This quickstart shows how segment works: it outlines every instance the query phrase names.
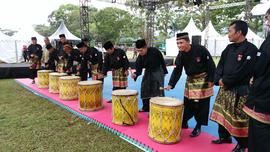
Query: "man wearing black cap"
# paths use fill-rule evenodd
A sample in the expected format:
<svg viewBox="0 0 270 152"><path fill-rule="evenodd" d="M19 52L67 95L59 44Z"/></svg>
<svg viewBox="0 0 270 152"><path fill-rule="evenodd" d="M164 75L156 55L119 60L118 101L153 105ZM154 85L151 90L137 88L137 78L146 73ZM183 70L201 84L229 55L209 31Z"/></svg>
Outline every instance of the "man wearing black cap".
<svg viewBox="0 0 270 152"><path fill-rule="evenodd" d="M91 47L88 45L89 41L88 38L83 38L82 41L87 48L89 52L90 58L90 62L91 72L89 74L91 78L92 76L92 80L99 80L103 82L103 76L102 72L103 60L102 52L99 52L95 47Z"/></svg>
<svg viewBox="0 0 270 152"><path fill-rule="evenodd" d="M78 59L79 64L77 68L78 72L78 74L81 78L82 82L83 81L87 80L89 71L90 71L90 53L87 46L88 45L84 45L86 44L82 42L78 44L75 46L79 49L80 55Z"/></svg>
<svg viewBox="0 0 270 152"><path fill-rule="evenodd" d="M53 48L51 44L47 44L49 45L46 45L46 49L48 50L49 54L49 58L47 62L45 63L45 67L46 69L56 71L56 64L58 63L59 59L57 55L57 50L56 52L55 48Z"/></svg>
<svg viewBox="0 0 270 152"><path fill-rule="evenodd" d="M59 55L60 57L64 55L64 45L66 44L70 44L68 45L72 46L72 43L68 41L67 40L65 34L60 34L59 36L60 40L56 45L56 50L58 51L57 55L58 53L58 57Z"/></svg>
<svg viewBox="0 0 270 152"><path fill-rule="evenodd" d="M134 80L136 81L136 80L142 73L143 68L145 68L145 71L141 85L141 97L143 104L143 106L140 112L149 112L149 101L151 97L162 96L164 96L164 75L168 73L164 59L161 53L157 48L151 47L147 47L147 45L144 39L140 39L136 41L135 45L139 55L136 61L136 72L131 75Z"/></svg>
<svg viewBox="0 0 270 152"><path fill-rule="evenodd" d="M41 65L42 51L42 46L39 44L37 44L37 40L36 37L33 37L31 38L32 44L31 43L28 47L29 55L29 57L31 64L30 66L31 74L30 78L33 80L32 83L33 85L35 82L35 78L37 75L37 70L40 69L41 69Z"/></svg>
<svg viewBox="0 0 270 152"><path fill-rule="evenodd" d="M215 69L215 65L213 60L208 50L204 47L200 45L191 45L188 33L177 33L177 45L179 49L179 53L178 54L175 62L176 66L174 69L170 79L169 84L166 88L168 90L173 89L180 78L182 74L183 66L185 69L185 71L188 77L186 82L184 96L184 108L185 106L182 125L183 128L188 128L188 123L187 125L188 120L194 116L197 123L194 129L190 135L191 137L195 137L199 135L201 131L201 125L208 125L208 121L209 107L210 98L213 94L213 85Z"/></svg>
<svg viewBox="0 0 270 152"><path fill-rule="evenodd" d="M113 90L121 89L125 89L128 85L127 78L128 75L129 61L127 57L125 52L123 50L114 47L111 41L107 41L103 46L105 48L106 52L106 54L104 60L103 71L103 75L106 76L108 71L111 69L112 71L113 86Z"/></svg>

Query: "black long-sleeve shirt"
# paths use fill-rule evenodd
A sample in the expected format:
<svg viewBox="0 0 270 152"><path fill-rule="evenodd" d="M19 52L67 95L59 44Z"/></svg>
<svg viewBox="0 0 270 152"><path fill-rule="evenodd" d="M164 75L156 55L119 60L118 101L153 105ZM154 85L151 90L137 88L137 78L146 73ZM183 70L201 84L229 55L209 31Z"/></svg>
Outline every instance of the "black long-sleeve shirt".
<svg viewBox="0 0 270 152"><path fill-rule="evenodd" d="M90 54L89 52L90 56L90 61L92 65L98 64L98 68L101 72L102 70L103 62L102 53L97 50L96 48L92 47L90 47L89 50Z"/></svg>
<svg viewBox="0 0 270 152"><path fill-rule="evenodd" d="M252 76L252 74L254 67L258 50L255 45L254 45L246 40L244 42L238 43L229 44L222 53L220 60L218 64L217 69L215 75L215 84L218 85L219 80L222 79L222 81L227 89L228 89L243 85L249 85L249 82Z"/></svg>
<svg viewBox="0 0 270 152"><path fill-rule="evenodd" d="M79 56L79 51L77 50L72 50L70 54L65 53L64 56L65 62L66 60L66 66L65 64L64 71L70 70L68 71L72 73L76 72L74 65L74 62L78 62Z"/></svg>
<svg viewBox="0 0 270 152"><path fill-rule="evenodd" d="M191 45L191 50L187 52L181 52L181 50L177 56L175 63L176 67L174 69L170 79L169 84L173 89L180 78L182 74L183 66L185 70L185 71L188 76L191 76L206 72L208 76L208 81L213 83L214 79L215 69L216 69L215 64L208 50L204 47L200 45Z"/></svg>
<svg viewBox="0 0 270 152"><path fill-rule="evenodd" d="M43 54L42 50L42 46L39 44L30 44L28 47L28 51L31 59L31 55L33 55L37 56L40 61L42 57L42 52Z"/></svg>
<svg viewBox="0 0 270 152"><path fill-rule="evenodd" d="M257 54L257 58L255 66L254 73L253 78L254 76L253 84L250 89L250 91L246 104L248 107L256 112L267 114L270 114L270 36L268 36L261 46L259 51Z"/></svg>
<svg viewBox="0 0 270 152"><path fill-rule="evenodd" d="M104 75L107 75L107 72L111 69L115 69L124 68L122 69L127 70L129 67L129 61L127 57L125 52L123 50L119 49L117 49L115 48L114 52L111 54L106 54L104 59L103 72Z"/></svg>
<svg viewBox="0 0 270 152"><path fill-rule="evenodd" d="M158 49L153 47L149 47L147 51L146 55L143 56L139 55L136 61L136 71L135 73L137 77L142 74L143 67L144 69L145 67L145 71L150 71L148 72L159 70L161 66L165 75L166 74L168 73L164 59L161 53ZM136 81L136 78L135 79Z"/></svg>
<svg viewBox="0 0 270 152"><path fill-rule="evenodd" d="M53 50L53 51L49 53L49 58L47 62L48 63L44 63L47 65L46 69L55 71L56 69L56 62L60 61L59 60L57 53L57 50Z"/></svg>

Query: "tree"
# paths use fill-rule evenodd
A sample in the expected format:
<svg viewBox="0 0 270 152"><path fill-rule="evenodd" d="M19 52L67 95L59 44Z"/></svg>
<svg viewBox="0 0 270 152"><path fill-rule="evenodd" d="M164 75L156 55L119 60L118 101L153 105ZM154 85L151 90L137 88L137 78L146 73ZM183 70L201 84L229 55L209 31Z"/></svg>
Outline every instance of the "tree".
<svg viewBox="0 0 270 152"><path fill-rule="evenodd" d="M121 37L137 37L138 35L136 28L137 24L136 23L138 20L126 11L120 9L109 7L98 11L98 12L94 17L95 24L96 28L97 40L103 42L109 40L111 40L117 43Z"/></svg>

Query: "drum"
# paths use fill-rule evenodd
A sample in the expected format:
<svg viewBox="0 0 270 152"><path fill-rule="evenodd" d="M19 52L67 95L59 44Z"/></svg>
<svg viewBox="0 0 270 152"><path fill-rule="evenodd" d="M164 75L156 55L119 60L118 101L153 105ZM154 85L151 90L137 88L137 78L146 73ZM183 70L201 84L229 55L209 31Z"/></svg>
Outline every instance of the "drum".
<svg viewBox="0 0 270 152"><path fill-rule="evenodd" d="M85 111L93 111L98 110L104 107L102 101L103 99L102 94L103 86L101 81L98 81L94 80L92 81L82 81L78 83L79 96L80 110Z"/></svg>
<svg viewBox="0 0 270 152"><path fill-rule="evenodd" d="M73 100L78 99L78 82L80 81L80 77L76 76L63 76L65 77L60 77L59 80L59 98L63 100Z"/></svg>
<svg viewBox="0 0 270 152"><path fill-rule="evenodd" d="M148 130L148 134L150 138L159 143L166 144L172 144L178 142L180 139L182 121L184 106L183 107L183 102L177 99L166 97L155 97L150 99L150 114Z"/></svg>
<svg viewBox="0 0 270 152"><path fill-rule="evenodd" d="M48 88L49 86L49 73L53 71L51 70L38 70L37 74L38 82L38 88Z"/></svg>
<svg viewBox="0 0 270 152"><path fill-rule="evenodd" d="M49 76L49 92L52 93L59 93L59 78L62 76L67 76L67 74L65 73L60 73L52 72L54 73L50 73Z"/></svg>
<svg viewBox="0 0 270 152"><path fill-rule="evenodd" d="M123 90L116 90L112 92L112 114L113 118L112 121L114 124L123 125L134 125L137 123L138 119L137 117L138 113L138 100L137 96L138 94L136 90L125 90L121 89Z"/></svg>

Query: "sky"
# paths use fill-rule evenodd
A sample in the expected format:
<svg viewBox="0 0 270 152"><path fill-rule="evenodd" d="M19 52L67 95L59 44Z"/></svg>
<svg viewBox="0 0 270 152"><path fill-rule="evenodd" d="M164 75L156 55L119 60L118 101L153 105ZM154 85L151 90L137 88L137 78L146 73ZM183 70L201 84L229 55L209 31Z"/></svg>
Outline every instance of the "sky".
<svg viewBox="0 0 270 152"><path fill-rule="evenodd" d="M47 20L49 15L53 10L57 10L58 9L60 5L68 4L70 3L75 5L79 5L79 0L1 0L0 3L0 28L5 29L19 30L20 29L27 28L31 27L36 24L48 24ZM107 7L114 6L122 9L126 9L125 6L121 5L102 2L95 0L91 0L90 5L100 9Z"/></svg>

